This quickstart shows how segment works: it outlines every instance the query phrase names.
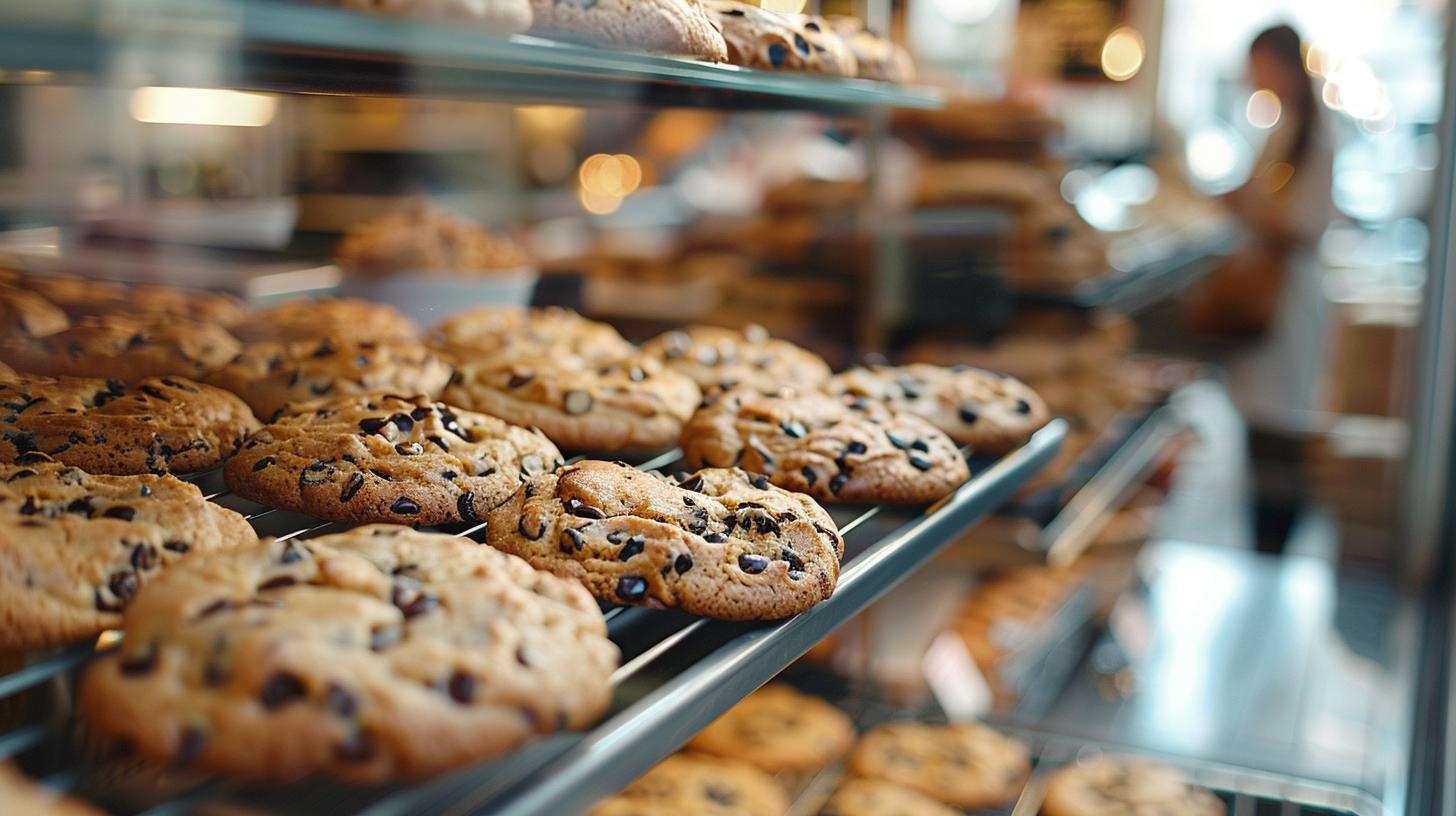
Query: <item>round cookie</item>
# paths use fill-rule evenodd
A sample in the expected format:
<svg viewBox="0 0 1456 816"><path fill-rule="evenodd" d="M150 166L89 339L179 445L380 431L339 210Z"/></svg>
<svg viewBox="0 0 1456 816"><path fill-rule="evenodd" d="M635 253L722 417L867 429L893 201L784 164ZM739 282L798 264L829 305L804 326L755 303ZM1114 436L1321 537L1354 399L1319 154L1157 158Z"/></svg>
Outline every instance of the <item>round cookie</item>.
<svg viewBox="0 0 1456 816"><path fill-rule="evenodd" d="M532 0L533 23L529 33L536 36L579 42L620 50L692 57L720 63L727 57L724 39L700 0L553 0Z"/></svg>
<svg viewBox="0 0 1456 816"><path fill-rule="evenodd" d="M1126 814L1175 814L1179 816L1225 816L1229 810L1220 799L1208 791L1190 784L1181 772L1169 766L1144 760L1106 755L1060 768L1049 777L1041 811L1046 816L1122 816Z"/></svg>
<svg viewBox="0 0 1456 816"><path fill-rule="evenodd" d="M800 693L788 685L774 684L760 689L744 699L696 735L686 746L690 750L746 762L766 771L815 772L825 767L848 751L854 739L854 727L850 718L834 706L817 697Z"/></svg>
<svg viewBox="0 0 1456 816"><path fill-rule="evenodd" d="M690 378L702 388L720 385L741 384L769 394L784 388L816 389L830 378L832 372L827 363L811 352L787 341L771 338L761 326L749 326L740 331L711 326L696 326L667 332L645 343L642 352L661 360L665 366Z"/></svg>
<svg viewBox="0 0 1456 816"><path fill-rule="evenodd" d="M359 783L430 774L505 753L538 734L591 725L611 702L610 675L619 660L598 607L581 588L467 539L375 524L309 540L276 541L183 562L143 589L125 613L126 640L118 652L99 658L82 679L78 709L98 730L126 740L151 760L250 778L291 779L318 771Z"/></svg>
<svg viewBox="0 0 1456 816"><path fill-rule="evenodd" d="M113 315L83 318L64 330L42 337L12 337L0 342L0 356L18 370L51 376L108 377L130 382L152 376L172 375L198 377L225 364L240 352L241 346L226 330L217 326L172 319L151 319Z"/></svg>
<svg viewBox="0 0 1456 816"><path fill-rule="evenodd" d="M351 277L380 278L399 273L430 274L449 273L462 276L488 275L530 267L533 261L521 246L504 233L488 229L468 219L417 199L401 208L351 229L340 241L335 250L336 263ZM345 3L372 7L391 6L394 13L409 14L422 7L439 7L432 10L440 17L459 6L461 12L477 11L488 15L498 7L518 3L525 16L525 28L529 26L529 0L493 0L484 4L473 0L388 0L387 4L372 0L345 0Z"/></svg>
<svg viewBox="0 0 1456 816"><path fill-rule="evenodd" d="M0 284L0 337L41 337L65 330L70 324L64 311L34 292L21 288Z"/></svg>
<svg viewBox="0 0 1456 816"><path fill-rule="evenodd" d="M600 451L667 447L673 444L699 401L700 391L692 381L643 356L603 365L588 364L577 358L542 356L484 363L457 362L456 371L441 396L448 403L497 416L517 425L537 427L564 449Z"/></svg>
<svg viewBox="0 0 1456 816"><path fill-rule="evenodd" d="M709 396L684 427L681 445L689 466L738 467L766 475L773 484L827 501L921 503L934 501L951 492L969 477L967 464L952 441L920 417L890 411L878 403L807 393L796 396L769 396L741 386Z"/></svg>
<svg viewBox="0 0 1456 816"><path fill-rule="evenodd" d="M721 27L727 47L727 59L732 64L758 69L791 71L852 77L858 73L852 53L836 34L817 23L813 30L804 28L804 15L787 15L734 0L706 0L706 5Z"/></svg>
<svg viewBox="0 0 1456 816"><path fill-rule="evenodd" d="M115 380L64 377L54 378L20 374L0 380L0 463L12 463L28 453L38 451L91 473L120 475L150 473L189 473L210 469L237 450L246 435L259 425L243 402L228 392L178 377L147 378L129 386Z"/></svg>
<svg viewBox="0 0 1456 816"><path fill-rule="evenodd" d="M1004 806L1016 800L1030 773L1029 752L1024 744L979 724L936 725L919 723L892 723L875 727L865 734L850 755L849 770L852 775L891 782L911 788L947 804L968 809Z"/></svg>
<svg viewBox="0 0 1456 816"><path fill-rule="evenodd" d="M253 433L223 469L227 484L237 494L271 506L338 521L383 521L419 525L482 521L486 513L503 502L526 480L561 464L561 453L538 431L516 427L494 417L454 409L425 397L371 396L364 395L298 405L298 410Z"/></svg>
<svg viewBox="0 0 1456 816"><path fill-rule="evenodd" d="M275 417L289 404L360 394L381 393L437 395L449 379L452 369L418 341L398 340L352 342L326 339L290 342L267 342L251 345L227 365L203 378L207 383L235 393L246 401L256 416L266 420Z"/></svg>
<svg viewBox="0 0 1456 816"><path fill-rule="evenodd" d="M4 803L6 816L103 816L103 812L80 800L69 796L26 777L10 762L0 762L0 803Z"/></svg>
<svg viewBox="0 0 1456 816"><path fill-rule="evenodd" d="M914 64L907 50L890 39L877 36L865 29L863 21L856 17L845 15L831 15L827 19L830 26L843 39L855 56L859 78L902 83L911 82L915 76Z"/></svg>
<svg viewBox="0 0 1456 816"><path fill-rule="evenodd" d="M452 362L481 364L489 361L533 357L574 358L591 363L608 363L634 356L638 351L609 324L590 320L573 311L557 307L533 309L493 306L483 306L455 314L432 329L427 338L428 343Z"/></svg>
<svg viewBox="0 0 1456 816"><path fill-rule="evenodd" d="M93 316L122 315L157 318L179 318L203 323L230 326L238 321L246 311L239 299L225 293L147 284L127 286L117 283L70 277L32 275L24 278L22 285L33 290L60 307L73 319Z"/></svg>
<svg viewBox="0 0 1456 816"><path fill-rule="evenodd" d="M0 650L31 649L65 644L121 625L123 608L143 586L187 552L217 550L256 543L256 535L242 516L204 500L199 488L170 476L95 476L37 453L28 453L17 465L0 465L0 569Z"/></svg>
<svg viewBox="0 0 1456 816"><path fill-rule="evenodd" d="M418 337L418 329L407 317L391 306L353 298L291 299L271 308L251 312L233 327L234 334L245 342L278 341L305 341L331 338L341 342L412 340Z"/></svg>
<svg viewBox="0 0 1456 816"><path fill-rule="evenodd" d="M820 816L963 816L963 812L949 807L913 789L885 781L853 778L843 782L820 813Z"/></svg>
<svg viewBox="0 0 1456 816"><path fill-rule="evenodd" d="M928 420L958 443L971 445L974 453L980 455L1001 455L1022 444L1051 418L1046 404L1032 389L1014 378L969 367L944 367L925 364L912 364L903 366L860 367L835 375L825 388L834 395L849 394L884 403L896 411L914 414Z"/></svg>
<svg viewBox="0 0 1456 816"><path fill-rule="evenodd" d="M590 812L591 816L759 816L784 816L790 805L783 790L772 777L752 766L726 759L688 754L676 754L664 760L617 795L599 804Z"/></svg>
<svg viewBox="0 0 1456 816"><path fill-rule="evenodd" d="M580 581L599 598L617 603L673 608L724 620L775 619L797 614L830 596L837 581L843 543L830 516L809 497L782 491L738 469L703 469L679 484L620 463L587 460L534 478L488 517L487 544L523 557L536 566Z"/></svg>

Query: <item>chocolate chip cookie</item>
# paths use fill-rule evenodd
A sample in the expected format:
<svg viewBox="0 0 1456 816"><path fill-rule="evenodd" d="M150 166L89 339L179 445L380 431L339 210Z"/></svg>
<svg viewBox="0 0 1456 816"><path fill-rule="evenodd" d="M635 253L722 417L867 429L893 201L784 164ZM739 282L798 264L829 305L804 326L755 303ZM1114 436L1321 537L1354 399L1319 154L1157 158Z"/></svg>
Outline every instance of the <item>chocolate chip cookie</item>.
<svg viewBox="0 0 1456 816"><path fill-rule="evenodd" d="M286 405L349 395L387 393L437 395L449 379L452 369L427 348L416 341L400 340L354 342L326 339L290 342L265 342L250 346L227 365L207 376L203 381L240 395L257 416L266 420L275 417Z"/></svg>
<svg viewBox="0 0 1456 816"><path fill-rule="evenodd" d="M885 781L850 778L840 785L821 812L819 816L963 816L963 811L951 808L913 789Z"/></svg>
<svg viewBox="0 0 1456 816"><path fill-rule="evenodd" d="M817 697L800 693L788 685L774 684L760 689L740 702L693 738L686 747L690 750L746 762L766 771L816 772L846 753L854 740L854 727L850 718L834 706Z"/></svg>
<svg viewBox="0 0 1456 816"><path fill-rule="evenodd" d="M511 360L526 357L574 358L592 363L609 363L633 356L637 350L610 325L585 318L573 311L557 307L534 309L493 306L483 306L458 313L439 324L428 334L427 342L452 362L477 364L495 360Z"/></svg>
<svg viewBox="0 0 1456 816"><path fill-rule="evenodd" d="M41 337L62 331L69 326L69 320L62 310L39 295L26 289L0 284L0 337Z"/></svg>
<svg viewBox="0 0 1456 816"><path fill-rule="evenodd" d="M1220 799L1208 791L1190 784L1181 772L1169 766L1144 760L1113 756L1102 756L1058 769L1049 779L1041 811L1046 816L1121 816L1128 813L1147 814L1176 814L1180 816L1224 816L1229 810Z"/></svg>
<svg viewBox="0 0 1456 816"><path fill-rule="evenodd" d="M560 451L538 431L516 427L494 417L455 409L422 396L408 397L363 395L297 405L298 412L284 416L251 435L223 469L227 484L235 493L271 506L338 521L388 521L419 526L484 520L485 514L508 498L524 481L561 464Z"/></svg>
<svg viewBox="0 0 1456 816"><path fill-rule="evenodd" d="M829 366L818 356L790 342L773 338L761 326L749 326L740 331L711 326L697 326L667 332L643 344L643 352L660 360L670 369L688 376L702 388L721 385L742 384L769 394L784 388L815 390L832 376Z"/></svg>
<svg viewBox="0 0 1456 816"><path fill-rule="evenodd" d="M338 341L364 341L409 340L418 338L418 329L407 317L391 306L354 298L331 298L309 299L291 299L274 307L252 312L233 327L234 335L246 342L277 341L304 341L331 338Z"/></svg>
<svg viewBox="0 0 1456 816"><path fill-rule="evenodd" d="M752 766L726 759L678 753L667 758L615 796L601 803L591 811L591 816L756 816L784 816L790 804L783 790L772 777Z"/></svg>
<svg viewBox="0 0 1456 816"><path fill-rule="evenodd" d="M817 22L812 30L803 27L804 15L787 15L734 0L707 0L706 6L715 16L722 29L730 63L756 69L791 71L852 77L857 76L857 66L849 49L833 32Z"/></svg>
<svg viewBox="0 0 1456 816"><path fill-rule="evenodd" d="M774 619L796 614L829 597L836 583L844 544L830 516L809 497L776 489L762 479L736 469L704 469L678 484L656 474L644 473L625 464L588 460L533 478L488 517L487 543L525 558L535 566L579 580L599 598L617 603L674 608L721 619Z"/></svg>
<svg viewBox="0 0 1456 816"><path fill-rule="evenodd" d="M690 57L721 63L726 58L723 37L699 0L532 0L533 25L528 33L536 36L579 42L621 50Z"/></svg>
<svg viewBox="0 0 1456 816"><path fill-rule="evenodd" d="M0 380L0 463L14 463L28 453L38 451L86 471L100 474L189 473L213 468L240 447L244 437L259 425L243 402L228 392L178 377L146 378L130 386L115 380L64 377L54 378L22 374Z"/></svg>
<svg viewBox="0 0 1456 816"><path fill-rule="evenodd" d="M741 386L710 395L684 427L681 445L689 466L738 467L765 475L773 484L827 501L925 503L941 498L969 478L968 466L953 442L925 420L909 414L898 413L869 400L814 394L771 396Z"/></svg>
<svg viewBox="0 0 1456 816"><path fill-rule="evenodd" d="M674 443L700 398L699 388L687 377L662 368L654 359L640 356L605 365L584 363L580 358L539 356L483 363L457 361L455 374L441 395L446 402L496 416L518 425L537 427L564 449L602 451L667 447Z"/></svg>
<svg viewBox="0 0 1456 816"><path fill-rule="evenodd" d="M100 731L126 740L151 760L251 778L290 779L318 771L360 783L431 774L507 752L538 734L588 726L603 713L611 698L610 676L619 657L596 604L578 585L532 569L523 561L459 537L421 533L393 525L375 525L306 540L275 541L182 562L142 589L125 613L125 642L117 653L100 658L83 677L78 708Z"/></svg>
<svg viewBox="0 0 1456 816"><path fill-rule="evenodd" d="M187 552L217 550L256 543L254 531L240 515L204 500L199 488L170 476L94 476L33 451L14 465L0 465L0 564L0 650L41 648L67 643L121 625L123 609L141 587Z"/></svg>
<svg viewBox="0 0 1456 816"><path fill-rule="evenodd" d="M1046 404L1032 389L1014 378L969 367L944 367L926 364L853 368L834 376L825 388L832 394L847 394L885 403L894 410L914 414L929 421L959 444L969 444L977 455L1001 455L1022 444L1051 418Z"/></svg>
<svg viewBox="0 0 1456 816"><path fill-rule="evenodd" d="M60 307L73 319L95 316L118 315L157 318L177 318L203 323L231 326L245 314L245 308L239 299L225 293L148 284L131 285L69 277L33 275L24 277L21 285L34 291Z"/></svg>
<svg viewBox="0 0 1456 816"><path fill-rule="evenodd" d="M893 723L875 727L865 734L851 754L848 765L851 775L890 782L911 788L949 805L969 809L998 807L1015 802L1030 773L1029 752L1024 744L979 724L936 725L920 723Z"/></svg>
<svg viewBox="0 0 1456 816"><path fill-rule="evenodd" d="M129 382L152 376L172 375L198 377L224 365L242 350L238 342L222 327L174 319L151 319L112 315L83 318L64 330L41 337L11 337L0 341L0 356L18 370L51 376L107 377Z"/></svg>

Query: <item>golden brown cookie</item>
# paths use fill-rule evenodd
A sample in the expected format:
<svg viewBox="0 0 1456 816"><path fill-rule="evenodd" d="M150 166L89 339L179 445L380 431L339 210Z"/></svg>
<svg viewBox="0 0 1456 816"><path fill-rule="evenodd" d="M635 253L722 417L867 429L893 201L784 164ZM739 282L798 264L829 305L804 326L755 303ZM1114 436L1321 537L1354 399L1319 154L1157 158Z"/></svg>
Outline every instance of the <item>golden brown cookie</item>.
<svg viewBox="0 0 1456 816"><path fill-rule="evenodd" d="M17 370L50 376L105 377L129 382L152 376L172 375L197 378L222 366L238 354L241 348L237 340L221 327L178 319L112 315L100 317L81 318L67 329L41 337L11 337L0 341L0 356Z"/></svg>
<svg viewBox="0 0 1456 816"><path fill-rule="evenodd" d="M1015 802L1030 773L1029 752L1024 744L979 724L936 725L906 722L877 726L866 733L850 755L849 770L852 775L891 782L911 788L947 804L969 809L998 807Z"/></svg>
<svg viewBox="0 0 1456 816"><path fill-rule="evenodd" d="M836 583L844 545L830 516L810 498L775 488L737 469L705 469L689 477L681 485L623 464L588 460L536 477L488 516L487 543L527 559L533 565L582 582L599 598L618 603L681 609L696 614L725 619L774 619L796 614L829 597Z"/></svg>
<svg viewBox="0 0 1456 816"><path fill-rule="evenodd" d="M41 337L62 331L69 326L69 320L64 311L38 294L24 288L0 284L0 337L18 336L25 337Z"/></svg>
<svg viewBox="0 0 1456 816"><path fill-rule="evenodd" d="M353 298L291 299L271 308L251 312L233 328L234 335L246 342L275 341L306 341L330 338L345 342L411 340L418 337L418 328L407 317L391 306Z"/></svg>
<svg viewBox="0 0 1456 816"><path fill-rule="evenodd" d="M817 772L845 754L854 740L854 725L848 716L834 706L817 697L801 693L786 684L772 684L752 693L696 735L687 745L688 750L746 762L768 772Z"/></svg>
<svg viewBox="0 0 1456 816"><path fill-rule="evenodd" d="M241 396L260 419L271 420L290 404L361 394L393 394L437 396L449 379L453 369L418 341L396 340L355 342L323 339L291 342L262 342L251 345L225 366L205 377L203 381Z"/></svg>
<svg viewBox="0 0 1456 816"><path fill-rule="evenodd" d="M298 410L253 433L223 469L228 486L238 494L264 504L337 521L402 523L416 526L482 521L486 513L503 502L525 481L562 463L558 449L538 431L514 426L490 416L459 410L421 396L354 396L294 406Z"/></svg>
<svg viewBox="0 0 1456 816"><path fill-rule="evenodd" d="M741 384L770 394L784 388L814 390L829 379L832 371L822 358L790 342L773 338L761 326L749 326L740 331L712 326L695 326L686 329L669 331L645 343L642 348L643 353L661 360L667 367L687 376L704 389L714 386Z"/></svg>
<svg viewBox="0 0 1456 816"><path fill-rule="evenodd" d="M953 490L969 477L968 465L953 442L920 417L894 412L877 403L815 394L769 396L741 386L709 396L684 427L681 444L689 466L738 467L765 475L774 484L828 501L921 503L935 501Z"/></svg>
<svg viewBox="0 0 1456 816"><path fill-rule="evenodd" d="M1145 760L1105 755L1058 769L1049 779L1041 810L1045 816L1123 816L1127 814L1176 814L1180 816L1225 816L1229 810L1220 799L1208 791L1190 784L1184 775L1172 767Z"/></svg>
<svg viewBox="0 0 1456 816"><path fill-rule="evenodd" d="M911 82L915 76L914 64L907 50L888 38L877 36L867 30L860 18L844 15L832 15L827 18L830 26L844 40L855 56L860 78L901 83Z"/></svg>
<svg viewBox="0 0 1456 816"><path fill-rule="evenodd" d="M911 788L880 780L861 779L851 778L843 782L820 813L820 816L963 816L963 812L949 807Z"/></svg>
<svg viewBox="0 0 1456 816"><path fill-rule="evenodd" d="M457 362L455 374L441 395L444 402L499 417L517 425L539 428L562 449L600 451L667 447L673 444L698 403L701 392L690 379L662 367L656 360L641 356L609 364L589 364L579 358L544 355L490 363Z"/></svg>
<svg viewBox="0 0 1456 816"><path fill-rule="evenodd" d="M579 42L621 50L691 57L720 63L726 57L723 37L704 8L701 0L603 0L532 0L533 24L529 33L537 36Z"/></svg>
<svg viewBox="0 0 1456 816"><path fill-rule="evenodd" d="M792 71L852 77L857 76L857 67L852 52L834 32L813 17L784 14L734 0L706 0L706 6L716 17L727 45L728 61L736 65L758 69ZM813 28L805 28L805 22L813 22Z"/></svg>
<svg viewBox="0 0 1456 816"><path fill-rule="evenodd" d="M860 367L835 375L826 386L826 392L837 395L849 394L884 403L894 410L914 414L929 421L959 444L969 444L976 455L1000 455L1024 443L1051 418L1044 401L1031 388L1011 377L969 367L944 367L925 364L911 364L902 366Z"/></svg>
<svg viewBox="0 0 1456 816"><path fill-rule="evenodd" d="M211 552L256 543L256 535L242 516L206 501L197 487L168 476L95 476L37 453L29 453L17 465L0 465L0 595L0 650L58 646L121 625L123 609L140 588L188 552Z"/></svg>
<svg viewBox="0 0 1456 816"><path fill-rule="evenodd" d="M23 278L20 286L31 289L60 307L73 319L114 315L130 316L140 318L177 318L208 324L230 326L243 316L245 308L237 298L224 293L151 284L125 285L111 282L69 277L31 275Z"/></svg>
<svg viewBox="0 0 1456 816"><path fill-rule="evenodd" d="M678 753L669 757L615 796L601 803L591 811L591 816L753 816L784 816L790 804L783 790L773 778L750 765L720 758Z"/></svg>
<svg viewBox="0 0 1456 816"><path fill-rule="evenodd" d="M0 463L12 463L34 450L92 473L122 475L148 473L189 473L210 469L237 450L246 435L258 425L245 403L228 392L178 377L144 378L130 387L116 380L65 377L54 378L20 374L0 380Z"/></svg>
<svg viewBox="0 0 1456 816"><path fill-rule="evenodd" d="M337 264L350 275L369 278L381 277L400 272L452 272L464 275L487 274L495 271L520 269L532 263L524 249L506 234L490 230L453 213L418 202L414 203L352 229L340 242L335 252ZM439 0L392 0L402 6L439 4ZM508 0L521 3L529 27L529 0ZM445 0L444 5L478 6L474 3ZM372 0L352 0L361 4L380 5ZM479 4L478 8L489 8L490 4Z"/></svg>
<svg viewBox="0 0 1456 816"><path fill-rule="evenodd" d="M483 306L457 313L432 329L426 339L429 344L454 364L488 364L495 361L544 356L561 360L572 358L592 363L608 364L636 355L636 349L610 325L585 318L573 311L557 307L534 309L494 306Z"/></svg>
<svg viewBox="0 0 1456 816"><path fill-rule="evenodd" d="M375 525L306 540L268 541L254 547L186 560L142 589L125 613L126 638L119 651L98 659L83 678L77 707L92 724L158 762L245 777L283 780L321 772L360 783L436 773L508 752L538 734L591 725L611 702L610 676L619 658L596 603L578 585L532 569L521 560L463 538L415 532L399 526Z"/></svg>

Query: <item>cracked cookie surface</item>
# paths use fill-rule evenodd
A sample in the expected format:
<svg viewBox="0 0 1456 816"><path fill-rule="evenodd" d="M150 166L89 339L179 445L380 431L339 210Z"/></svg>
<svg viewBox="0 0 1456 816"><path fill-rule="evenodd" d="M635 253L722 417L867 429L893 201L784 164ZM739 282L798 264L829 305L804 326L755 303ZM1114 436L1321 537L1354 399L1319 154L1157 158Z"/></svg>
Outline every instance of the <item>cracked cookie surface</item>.
<svg viewBox="0 0 1456 816"><path fill-rule="evenodd" d="M887 781L914 789L944 803L968 809L997 807L1015 802L1030 774L1030 756L1025 745L986 726L974 723L943 725L907 722L882 725L867 731L851 754L848 764L849 773L856 776Z"/></svg>
<svg viewBox="0 0 1456 816"><path fill-rule="evenodd" d="M1034 390L1014 378L970 367L945 367L926 364L912 364L901 366L858 367L834 376L824 388L833 395L853 395L880 402L897 411L909 413L926 419L958 443L971 445L974 453L984 455L1003 454L1024 443L1050 419L1050 413L1046 404Z"/></svg>
<svg viewBox="0 0 1456 816"><path fill-rule="evenodd" d="M681 609L696 614L725 619L774 619L796 614L829 597L836 584L844 544L830 516L809 497L780 490L738 469L703 469L679 484L621 463L588 460L533 478L488 517L487 544L528 559L535 566L581 581L597 597L617 603Z"/></svg>
<svg viewBox="0 0 1456 816"><path fill-rule="evenodd" d="M256 535L241 515L206 501L197 487L169 476L96 476L32 452L15 465L0 465L0 558L0 650L41 648L65 644L121 625L123 609L141 587L188 552L209 552L256 543Z"/></svg>
<svg viewBox="0 0 1456 816"><path fill-rule="evenodd" d="M82 318L66 329L40 337L10 337L0 342L0 357L17 370L50 376L107 377L129 382L151 376L169 375L199 377L224 365L241 351L241 346L235 338L219 326L165 318L139 318L117 315Z"/></svg>
<svg viewBox="0 0 1456 816"><path fill-rule="evenodd" d="M831 371L827 363L815 354L790 342L770 337L762 327L750 326L740 331L712 326L696 326L664 333L644 344L643 352L662 361L665 366L690 378L702 388L728 384L741 384L770 394L782 388L816 389L830 378Z"/></svg>
<svg viewBox="0 0 1456 816"><path fill-rule="evenodd" d="M619 658L597 605L578 585L531 568L526 562L463 538L418 532L394 525L373 525L307 540L267 541L255 547L185 561L140 592L125 614L126 639L117 653L99 658L82 679L78 708L99 730L131 742L141 754L159 762L251 778L288 779L321 772L360 783L431 774L505 753L538 734L589 726L603 713L612 696L609 678Z"/></svg>
<svg viewBox="0 0 1456 816"><path fill-rule="evenodd" d="M258 423L244 403L231 393L179 377L145 378L130 386L114 380L17 374L0 377L0 462L11 463L29 452L39 451L65 463L97 474L190 473L213 468L234 452Z"/></svg>
<svg viewBox="0 0 1456 816"><path fill-rule="evenodd" d="M591 320L573 311L558 307L525 309L512 307L484 306L463 311L443 321L431 330L426 339L430 346L453 362L479 364L525 357L573 358L594 363L608 363L635 355L638 351L609 324Z"/></svg>
<svg viewBox="0 0 1456 816"><path fill-rule="evenodd" d="M260 419L271 420L289 404L361 394L423 394L434 398L448 381L452 369L421 343L406 340L366 341L358 342L325 339L307 341L258 343L250 346L222 368L205 377L203 381L240 395Z"/></svg>
<svg viewBox="0 0 1456 816"><path fill-rule="evenodd" d="M742 386L711 394L684 427L681 441L685 459L690 466L737 467L764 474L775 485L814 496L825 501L921 503L938 500L969 478L968 466L953 442L926 421L910 414L898 413L865 399L842 399L815 393L769 396Z"/></svg>
<svg viewBox="0 0 1456 816"><path fill-rule="evenodd" d="M420 526L459 522L477 523L529 478L555 468L561 461L560 451L539 432L515 426L491 416L465 411L423 397L365 396L298 404L298 412L282 417L251 435L224 467L225 482L239 495L271 506L338 521L390 522Z"/></svg>
<svg viewBox="0 0 1456 816"><path fill-rule="evenodd" d="M411 340L417 337L418 329L410 319L390 305L356 298L301 298L286 301L274 307L251 312L233 327L234 335L246 342L277 341L306 341L330 338L345 342L356 341L383 341L397 339Z"/></svg>

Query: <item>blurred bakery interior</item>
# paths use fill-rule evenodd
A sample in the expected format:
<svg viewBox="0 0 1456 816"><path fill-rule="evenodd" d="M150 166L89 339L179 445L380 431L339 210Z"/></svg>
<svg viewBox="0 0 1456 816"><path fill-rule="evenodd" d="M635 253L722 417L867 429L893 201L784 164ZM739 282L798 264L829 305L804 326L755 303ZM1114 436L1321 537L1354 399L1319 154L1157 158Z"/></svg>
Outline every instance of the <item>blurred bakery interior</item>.
<svg viewBox="0 0 1456 816"><path fill-rule="evenodd" d="M0 420L0 468L45 458L101 474L33 441L28 396L78 374L133 387L128 371L189 377L239 395L265 438L304 399L415 397L539 430L569 471L584 459L620 460L692 491L697 467L737 466L824 507L843 553L821 600L795 613L701 614L683 596L631 595L602 558L528 556L531 566L585 583L621 656L595 717L529 726L530 739L460 737L441 719L401 725L395 765L433 739L463 753L445 769L349 776L300 737L259 779L209 747L195 768L166 763L81 709L80 681L114 651L138 648L126 605L144 569L136 564L113 620L78 640L15 638L0 653L0 773L0 813L11 796L117 813L880 814L1331 814L1373 816L1456 813L1456 518L1452 514L1456 351L1451 10L1445 0L649 0L207 0L10 0L0 7L0 381L26 397ZM753 389L790 414L807 394L860 412L866 399L942 431L967 465L951 490L923 491L942 460L891 435L914 469L854 491L846 420L762 419L776 436L762 453L740 407L737 456L715 462L705 414ZM448 493L445 524L285 502L217 462L178 476L267 535L302 542L380 520L495 545L483 495ZM15 474L0 490L0 622L30 627L37 567ZM286 342L362 346L356 375L300 361L284 383L262 349ZM193 719L222 734L245 718L304 716L209 688ZM700 404L661 429L637 384L683 373ZM841 476L774 469L808 427L844 453L811 452ZM408 719L408 707L379 681L359 716ZM519 399L526 360L563 378ZM191 332L228 335L229 352L205 363ZM490 674L473 699L530 687ZM390 343L414 344L386 374L372 373ZM116 319L135 322L133 340L101 348ZM138 338L187 335L155 359ZM314 635L298 629L269 642L267 656Z"/></svg>

